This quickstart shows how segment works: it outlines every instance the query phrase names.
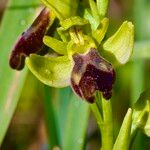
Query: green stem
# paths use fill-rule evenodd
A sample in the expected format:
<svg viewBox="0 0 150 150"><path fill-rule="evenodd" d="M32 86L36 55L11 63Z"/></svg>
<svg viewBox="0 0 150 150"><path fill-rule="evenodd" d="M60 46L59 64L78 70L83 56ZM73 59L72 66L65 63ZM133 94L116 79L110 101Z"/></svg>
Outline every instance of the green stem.
<svg viewBox="0 0 150 150"><path fill-rule="evenodd" d="M112 150L113 144L113 127L112 112L112 108L110 99L109 101L104 99L103 97L102 99L102 103L103 119L103 123L101 128L102 140L102 146L103 150Z"/></svg>
<svg viewBox="0 0 150 150"><path fill-rule="evenodd" d="M95 117L98 124L100 131L101 129L102 145L102 149L105 150L112 150L113 144L113 129L112 112L111 102L110 100L108 101L103 98L101 99L98 95L96 98L96 103L95 103L91 105L91 109ZM100 103L101 102L103 103Z"/></svg>
<svg viewBox="0 0 150 150"><path fill-rule="evenodd" d="M99 129L101 129L101 126L103 122L103 120L98 107L97 103L95 103L91 105L91 109L94 115L98 125Z"/></svg>

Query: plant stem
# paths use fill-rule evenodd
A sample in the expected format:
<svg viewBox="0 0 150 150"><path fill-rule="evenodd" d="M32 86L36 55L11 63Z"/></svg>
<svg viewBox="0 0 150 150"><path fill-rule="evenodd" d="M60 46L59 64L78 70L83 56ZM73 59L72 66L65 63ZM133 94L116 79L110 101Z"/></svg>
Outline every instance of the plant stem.
<svg viewBox="0 0 150 150"><path fill-rule="evenodd" d="M112 112L112 108L110 99L109 101L104 99L103 97L102 99L102 103L103 119L103 123L101 128L102 140L102 146L103 150L112 150L113 144L113 127Z"/></svg>
<svg viewBox="0 0 150 150"><path fill-rule="evenodd" d="M108 101L103 98L104 97L100 98L100 96L96 96L96 103L91 106L91 108L94 114L97 121L99 127L101 131L102 143L102 149L105 150L112 150L113 146L113 127L112 112L112 108L110 99L109 101ZM97 0L97 6L100 17L102 19L104 18L107 12L109 1L110 0Z"/></svg>
<svg viewBox="0 0 150 150"><path fill-rule="evenodd" d="M112 150L113 144L113 129L112 112L111 101L109 100L110 101L103 99L105 98L101 98L97 96L96 99L96 103L92 104L91 106L91 110L92 110L95 117L97 121L99 127L101 131L102 143L102 149L105 150ZM101 108L102 110L99 109ZM100 103L101 102L103 103Z"/></svg>
<svg viewBox="0 0 150 150"><path fill-rule="evenodd" d="M99 111L98 105L95 103L91 105L91 109L94 115L98 125L99 129L101 129L101 125L103 124L103 120L101 115Z"/></svg>

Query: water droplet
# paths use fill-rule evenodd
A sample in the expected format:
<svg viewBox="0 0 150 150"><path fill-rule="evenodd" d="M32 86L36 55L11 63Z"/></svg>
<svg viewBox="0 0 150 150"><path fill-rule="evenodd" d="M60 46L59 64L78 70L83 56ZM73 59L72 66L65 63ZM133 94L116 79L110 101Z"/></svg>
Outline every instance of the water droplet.
<svg viewBox="0 0 150 150"><path fill-rule="evenodd" d="M45 71L45 74L48 76L52 75L51 74L51 70L50 72L47 68Z"/></svg>
<svg viewBox="0 0 150 150"><path fill-rule="evenodd" d="M75 102L74 100L74 105L77 109L80 105L80 101L78 100L77 100Z"/></svg>
<svg viewBox="0 0 150 150"><path fill-rule="evenodd" d="M82 144L84 140L82 139L84 138L80 138L76 141L80 144Z"/></svg>
<svg viewBox="0 0 150 150"><path fill-rule="evenodd" d="M33 8L29 8L28 11L29 13L33 13L34 11L34 9Z"/></svg>
<svg viewBox="0 0 150 150"><path fill-rule="evenodd" d="M21 25L25 25L26 23L26 21L25 20L21 20L20 23Z"/></svg>

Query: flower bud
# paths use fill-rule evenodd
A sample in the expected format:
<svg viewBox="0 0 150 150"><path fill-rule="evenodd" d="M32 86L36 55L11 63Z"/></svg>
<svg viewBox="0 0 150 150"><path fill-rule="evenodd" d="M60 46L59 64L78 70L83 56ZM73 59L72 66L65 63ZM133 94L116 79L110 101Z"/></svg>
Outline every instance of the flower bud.
<svg viewBox="0 0 150 150"><path fill-rule="evenodd" d="M78 96L79 96L83 99L87 100L89 103L93 103L95 98L95 92L98 91L102 92L103 97L106 99L110 99L112 94L112 85L114 84L115 78L115 72L111 64L104 59L103 57L99 55L98 51L94 48L90 48L90 50L85 54L75 54L73 55L74 65L71 76L71 84L72 88Z"/></svg>

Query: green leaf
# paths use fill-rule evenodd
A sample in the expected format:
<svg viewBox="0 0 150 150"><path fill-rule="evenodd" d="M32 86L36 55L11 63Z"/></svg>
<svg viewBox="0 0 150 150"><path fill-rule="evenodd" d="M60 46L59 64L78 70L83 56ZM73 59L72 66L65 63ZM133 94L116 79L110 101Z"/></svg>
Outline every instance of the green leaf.
<svg viewBox="0 0 150 150"><path fill-rule="evenodd" d="M68 18L72 16L76 15L76 13L78 5L79 1L78 3L79 0L74 0L74 2L71 1L73 0L41 0L45 5L54 11L57 17L61 20Z"/></svg>
<svg viewBox="0 0 150 150"><path fill-rule="evenodd" d="M148 118L145 125L143 130L146 135L150 137L150 101L149 103L149 111Z"/></svg>
<svg viewBox="0 0 150 150"><path fill-rule="evenodd" d="M133 114L132 132L138 128L142 129L143 132L148 136L150 136L150 89L148 89L144 92L143 92L138 100L135 104L133 108L134 109Z"/></svg>
<svg viewBox="0 0 150 150"><path fill-rule="evenodd" d="M133 50L134 38L134 27L132 23L127 21L125 21L121 26L116 33L105 42L103 46L104 50L105 50L113 54L120 65L121 64L125 64L130 58Z"/></svg>
<svg viewBox="0 0 150 150"><path fill-rule="evenodd" d="M54 87L64 87L69 85L70 83L70 76L72 68L72 66L71 62L67 56L54 57L50 56L40 56L35 54L31 54L29 58L26 59L26 63L28 67L35 76L42 82L47 85Z"/></svg>
<svg viewBox="0 0 150 150"><path fill-rule="evenodd" d="M67 44L63 42L49 36L44 36L43 40L44 44L51 48L56 52L59 54L65 55L66 53L67 55Z"/></svg>
<svg viewBox="0 0 150 150"><path fill-rule="evenodd" d="M135 42L134 51L132 59L133 60L140 61L136 59L150 59L150 40L141 40L143 41L139 41Z"/></svg>
<svg viewBox="0 0 150 150"><path fill-rule="evenodd" d="M49 136L55 138L50 142L57 143L53 140L57 140L57 136L59 139L60 144L56 144L59 146L63 149L80 150L82 150L85 143L84 140L85 138L88 121L89 111L88 107L89 105L80 99L76 97L70 88L70 87L60 89L58 88L49 88L47 87L46 94L45 108L47 113L47 118L49 130ZM55 128L50 128L54 125L55 123Z"/></svg>
<svg viewBox="0 0 150 150"><path fill-rule="evenodd" d="M64 130L64 133L62 149L67 150L83 150L85 134L87 126L89 114L89 105L85 102L78 98L73 94L70 100L70 103L68 107L67 118Z"/></svg>
<svg viewBox="0 0 150 150"><path fill-rule="evenodd" d="M92 34L93 38L97 41L98 44L100 44L104 37L106 33L109 23L109 19L108 18L104 18L101 22L101 23L97 29L98 30L93 31Z"/></svg>
<svg viewBox="0 0 150 150"><path fill-rule="evenodd" d="M132 110L133 109L129 108L126 115L124 119L119 133L113 148L113 150L121 150L119 149L124 150L128 150L129 146L130 136L131 129L132 119Z"/></svg>
<svg viewBox="0 0 150 150"><path fill-rule="evenodd" d="M63 88L52 88L53 98L52 96L53 100L53 106L52 106L55 111L57 122L58 120L58 122L59 135L61 146L64 139L65 134L66 134L64 130L66 122L68 114L69 104L71 103L70 99L72 95L72 91L70 87L67 87Z"/></svg>
<svg viewBox="0 0 150 150"><path fill-rule="evenodd" d="M0 80L1 84L0 89L1 92L0 97L0 146L2 142L5 135L11 119L12 117L18 102L19 97L23 86L27 71L26 68L23 72L19 72L12 70L9 66L9 61L8 63L10 52L16 39L25 29L28 25L32 23L33 19L35 16L35 6L39 6L38 0L25 0L27 1L19 0L10 0L9 2L9 6L6 10L3 19L1 23L0 34L0 57L1 55L0 64ZM15 8L17 9L12 9Z"/></svg>
<svg viewBox="0 0 150 150"><path fill-rule="evenodd" d="M59 126L56 114L55 107L53 104L53 100L57 100L55 99L53 99L55 94L54 93L54 89L51 88L47 86L44 86L44 100L43 98L44 109L45 121L47 129L47 133L49 141L50 147L50 149L53 149L56 145L59 146L60 146L60 138L59 133L60 135L59 130Z"/></svg>

